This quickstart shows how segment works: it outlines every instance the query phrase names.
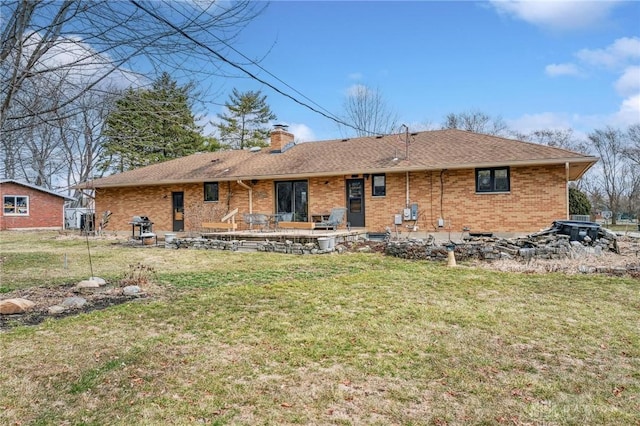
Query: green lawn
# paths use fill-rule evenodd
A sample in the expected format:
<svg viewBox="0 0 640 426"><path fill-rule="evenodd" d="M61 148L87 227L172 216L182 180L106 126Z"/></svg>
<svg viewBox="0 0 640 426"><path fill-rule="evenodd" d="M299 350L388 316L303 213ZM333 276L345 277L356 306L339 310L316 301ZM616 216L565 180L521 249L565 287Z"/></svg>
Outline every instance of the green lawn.
<svg viewBox="0 0 640 426"><path fill-rule="evenodd" d="M118 280L138 261L155 269L155 286L163 291L159 297L0 333L0 424L182 425L186 424L455 425L471 424L548 425L640 424L640 281L599 275L579 276L500 273L466 267L450 268L435 263L406 261L375 254L353 254L312 256L127 248L106 240L89 239L94 274ZM57 238L53 233L28 234L28 238L0 232L1 282L3 289L68 282L89 277L87 241Z"/></svg>

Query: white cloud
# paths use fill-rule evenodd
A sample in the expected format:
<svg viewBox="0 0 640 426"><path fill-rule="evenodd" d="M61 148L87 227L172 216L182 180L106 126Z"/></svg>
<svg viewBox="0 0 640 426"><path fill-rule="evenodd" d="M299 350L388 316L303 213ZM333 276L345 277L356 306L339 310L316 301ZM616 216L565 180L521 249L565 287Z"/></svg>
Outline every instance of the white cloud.
<svg viewBox="0 0 640 426"><path fill-rule="evenodd" d="M439 129L439 125L436 124L428 120L424 120L426 121L417 122L413 121L408 123L407 124L411 132L428 131L435 130Z"/></svg>
<svg viewBox="0 0 640 426"><path fill-rule="evenodd" d="M638 93L625 99L622 103L618 111L612 116L610 120L613 125L622 127L626 127L631 125L640 123L640 93Z"/></svg>
<svg viewBox="0 0 640 426"><path fill-rule="evenodd" d="M590 65L599 66L614 69L628 64L640 60L640 38L636 37L625 37L616 40L610 45L603 49L583 49L576 53L576 57L583 62Z"/></svg>
<svg viewBox="0 0 640 426"><path fill-rule="evenodd" d="M148 82L147 78L115 65L109 55L98 52L78 37L73 36L59 39L44 53L35 66L36 71L50 71L54 70L60 80L64 79L70 86L85 86L93 83L97 80L101 80L97 87L106 87L113 86L120 88L139 85ZM34 32L29 35L25 41L23 55L26 57L31 55L33 50L43 41L40 33Z"/></svg>
<svg viewBox="0 0 640 426"><path fill-rule="evenodd" d="M584 140L590 131L608 126L617 127L623 129L629 126L640 122L640 92L623 100L618 110L612 113L602 114L587 115L546 112L535 114L526 114L514 119L505 120L510 128L525 134L542 129L558 130L567 129L573 129L575 138Z"/></svg>
<svg viewBox="0 0 640 426"><path fill-rule="evenodd" d="M289 125L288 131L294 135L294 140L297 142L307 142L316 140L314 132L307 125L300 123L293 123Z"/></svg>
<svg viewBox="0 0 640 426"><path fill-rule="evenodd" d="M363 78L363 74L358 72L353 72L355 73L351 73L348 75L348 79L353 80L362 80Z"/></svg>
<svg viewBox="0 0 640 426"><path fill-rule="evenodd" d="M627 96L632 95L636 93L640 93L640 65L634 65L626 68L620 78L615 82L614 86L618 94L622 96Z"/></svg>
<svg viewBox="0 0 640 426"><path fill-rule="evenodd" d="M582 74L578 67L574 64L568 63L562 64L550 64L545 67L545 73L549 76L553 77L562 76L578 76L582 75Z"/></svg>
<svg viewBox="0 0 640 426"><path fill-rule="evenodd" d="M361 84L354 84L350 86L344 91L345 96L351 97L352 96L356 96L365 92L370 89L365 85Z"/></svg>
<svg viewBox="0 0 640 426"><path fill-rule="evenodd" d="M510 0L502 1L492 0L491 4L498 13L524 21L543 28L555 30L575 30L600 25L607 20L610 10L617 5L618 1L591 1L587 2L565 1L526 1Z"/></svg>
<svg viewBox="0 0 640 426"><path fill-rule="evenodd" d="M616 78L612 85L616 92L622 99L617 111L603 114L584 116L576 115L567 120L568 117L551 113L524 116L514 121L514 127L522 131L533 128L553 128L554 122L566 122L565 127L571 127L575 129L594 129L609 125L623 127L640 122L640 37L624 37L616 40L605 48L593 49L582 49L575 54L580 64L551 64L545 67L545 72L548 76L571 75L579 76L600 71L611 75L612 80Z"/></svg>
<svg viewBox="0 0 640 426"><path fill-rule="evenodd" d="M505 120L511 129L524 133L530 133L537 130L544 129L557 130L571 128L573 128L572 117L566 114L561 114L549 112L542 112L544 113L532 114L526 114L513 120Z"/></svg>

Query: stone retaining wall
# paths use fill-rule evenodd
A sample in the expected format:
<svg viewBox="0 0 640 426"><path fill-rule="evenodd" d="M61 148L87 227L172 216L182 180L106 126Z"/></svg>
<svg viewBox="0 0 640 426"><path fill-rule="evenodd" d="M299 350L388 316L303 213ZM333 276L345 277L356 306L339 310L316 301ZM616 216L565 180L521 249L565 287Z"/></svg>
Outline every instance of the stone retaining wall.
<svg viewBox="0 0 640 426"><path fill-rule="evenodd" d="M345 250L344 245L337 245L334 247L323 250L322 251L317 243L300 243L287 240L286 242L268 241L251 242L240 240L234 240L230 241L204 238L176 238L171 241L165 243L165 248L172 249L189 249L212 250L222 250L237 251L243 248L266 252L272 252L292 254L319 254L328 253L336 251L340 253Z"/></svg>
<svg viewBox="0 0 640 426"><path fill-rule="evenodd" d="M214 239L198 238L175 238L170 242L165 241L164 247L168 249L191 249L214 250L224 250L237 251L240 245L240 242L236 240L230 241L226 241Z"/></svg>
<svg viewBox="0 0 640 426"><path fill-rule="evenodd" d="M525 260L534 259L557 259L574 258L589 253L596 255L601 254L605 251L617 251L615 235L607 238L601 238L591 244L586 245L576 241L570 241L569 236L555 234L551 235L513 239L493 238L470 238L461 243L437 245L431 240L390 241L384 251L388 255L409 259L446 260L448 248L453 249L458 260L478 259L482 260L515 259Z"/></svg>

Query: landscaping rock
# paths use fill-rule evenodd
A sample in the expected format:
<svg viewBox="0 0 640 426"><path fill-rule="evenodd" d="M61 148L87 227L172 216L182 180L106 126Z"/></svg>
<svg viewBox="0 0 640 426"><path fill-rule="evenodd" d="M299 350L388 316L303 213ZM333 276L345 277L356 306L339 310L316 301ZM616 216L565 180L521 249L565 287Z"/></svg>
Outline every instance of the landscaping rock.
<svg viewBox="0 0 640 426"><path fill-rule="evenodd" d="M605 250L619 253L617 243L615 239L610 240L611 233L602 231L598 240L585 239L584 242L571 241L568 235L549 233L537 234L515 239L508 239L493 237L466 237L464 242L455 244L455 255L458 260L476 259L483 260L516 259L527 261L534 259L546 259L551 260L571 258L576 258L588 253L600 255ZM385 249L385 254L410 259L447 260L447 255L446 245L437 245L432 242L426 243L420 240L411 240L407 241L390 241Z"/></svg>
<svg viewBox="0 0 640 426"><path fill-rule="evenodd" d="M68 309L64 306L59 305L55 305L48 308L48 313L51 315L55 315L60 314L66 311Z"/></svg>
<svg viewBox="0 0 640 426"><path fill-rule="evenodd" d="M5 315L19 314L26 312L35 306L35 303L29 300L21 298L14 298L0 301L0 314Z"/></svg>
<svg viewBox="0 0 640 426"><path fill-rule="evenodd" d="M142 291L142 290L139 286L135 285L131 285L123 288L123 294L129 296L134 296L138 295L143 292Z"/></svg>
<svg viewBox="0 0 640 426"><path fill-rule="evenodd" d="M97 277L89 277L89 280L99 282L97 283L101 286L104 286L108 283L103 278Z"/></svg>
<svg viewBox="0 0 640 426"><path fill-rule="evenodd" d="M100 283L98 281L89 279L91 280L84 280L77 283L76 286L79 289L95 288L99 288L100 287Z"/></svg>
<svg viewBox="0 0 640 426"><path fill-rule="evenodd" d="M591 274L596 272L596 268L591 266L583 265L579 265L578 267L578 271L585 274Z"/></svg>
<svg viewBox="0 0 640 426"><path fill-rule="evenodd" d="M72 308L80 308L86 304L87 300L81 297L68 297L63 300L62 305L63 307Z"/></svg>

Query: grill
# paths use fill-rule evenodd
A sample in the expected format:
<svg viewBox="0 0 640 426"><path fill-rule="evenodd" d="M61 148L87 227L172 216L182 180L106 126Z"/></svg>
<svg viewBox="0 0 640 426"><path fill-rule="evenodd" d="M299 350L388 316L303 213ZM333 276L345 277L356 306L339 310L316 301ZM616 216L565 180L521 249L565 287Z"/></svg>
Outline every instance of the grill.
<svg viewBox="0 0 640 426"><path fill-rule="evenodd" d="M132 221L128 223L132 225L132 238L142 238L142 235L148 233L152 233L152 227L153 223L148 217L144 216L133 216Z"/></svg>

